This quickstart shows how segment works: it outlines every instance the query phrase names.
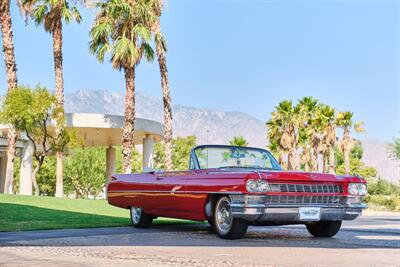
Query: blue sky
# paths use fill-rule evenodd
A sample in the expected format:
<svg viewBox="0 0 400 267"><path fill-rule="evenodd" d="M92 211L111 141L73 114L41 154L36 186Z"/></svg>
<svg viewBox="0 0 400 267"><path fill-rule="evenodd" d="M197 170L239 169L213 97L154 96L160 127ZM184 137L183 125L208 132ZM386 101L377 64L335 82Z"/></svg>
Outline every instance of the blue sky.
<svg viewBox="0 0 400 267"><path fill-rule="evenodd" d="M162 27L168 43L168 63L173 103L189 106L246 112L264 121L268 119L273 107L284 98L294 100L310 95L341 110L352 110L355 114L355 119L365 121L367 133L359 137L390 141L392 137L400 133L400 1L394 1L198 1L170 0L162 19ZM100 64L88 51L88 31L94 19L94 10L82 10L83 22L79 25L72 24L64 27L64 66L65 92L72 92L79 89L106 90L124 93L123 74L111 68L109 63ZM34 85L39 83L53 89L53 65L51 36L33 25L26 26L13 0L12 13L19 83ZM161 96L158 65L154 62L142 64L137 70L137 90ZM6 90L4 63L0 63L0 93L4 94Z"/></svg>

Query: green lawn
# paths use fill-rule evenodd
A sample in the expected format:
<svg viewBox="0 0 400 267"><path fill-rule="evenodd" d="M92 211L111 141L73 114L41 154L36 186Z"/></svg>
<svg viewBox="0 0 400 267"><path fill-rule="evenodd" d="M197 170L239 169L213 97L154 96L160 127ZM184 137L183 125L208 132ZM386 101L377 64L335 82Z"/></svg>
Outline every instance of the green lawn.
<svg viewBox="0 0 400 267"><path fill-rule="evenodd" d="M91 227L105 227L126 226L130 225L129 210L121 209L112 206L103 200L61 199L63 198L10 195L6 195L0 194L0 231L18 231L48 229L82 228ZM194 223L190 221L177 220L161 218L154 221L157 224L171 224Z"/></svg>

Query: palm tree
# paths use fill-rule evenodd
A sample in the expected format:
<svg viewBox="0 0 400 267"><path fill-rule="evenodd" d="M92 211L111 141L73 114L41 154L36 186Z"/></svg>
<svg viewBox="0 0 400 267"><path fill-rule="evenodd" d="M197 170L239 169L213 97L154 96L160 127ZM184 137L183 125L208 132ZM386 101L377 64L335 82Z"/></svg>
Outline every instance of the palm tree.
<svg viewBox="0 0 400 267"><path fill-rule="evenodd" d="M166 60L166 53L167 51L166 42L161 32L160 19L162 11L163 5L163 0L159 0L154 3L155 14L157 18L153 27L154 34L156 47L156 52L159 65L160 72L161 78L161 84L163 96L164 116L164 131L163 140L165 147L165 166L166 170L173 170L172 153L172 136L173 138L172 122L173 118L172 113L171 97L170 92L168 76L168 72Z"/></svg>
<svg viewBox="0 0 400 267"><path fill-rule="evenodd" d="M352 119L353 117L353 113L349 111L345 112L339 112L336 119L336 124L343 129L343 134L342 138L340 142L340 149L343 153L344 161L344 168L345 174L350 174L351 167L350 164L350 154L351 150L354 146L355 142L351 137L351 127L357 132L364 132L363 122L359 122L353 123Z"/></svg>
<svg viewBox="0 0 400 267"><path fill-rule="evenodd" d="M321 118L321 123L323 126L323 133L321 145L321 149L323 156L324 172L335 174L335 158L334 149L336 142L336 140L335 109L329 106L324 104L321 108L320 114Z"/></svg>
<svg viewBox="0 0 400 267"><path fill-rule="evenodd" d="M311 145L309 141L310 139L310 135L306 127L301 127L299 130L299 144L302 150L301 152L300 159L301 165L304 169L304 171L310 171L311 165Z"/></svg>
<svg viewBox="0 0 400 267"><path fill-rule="evenodd" d="M297 108L303 112L302 116L304 120L304 123L300 125L299 134L299 142L302 147L302 156L301 154L302 163L304 166L305 171L310 171L308 170L316 171L318 167L318 151L316 154L315 151L316 151L315 146L319 146L316 144L317 138L316 138L318 133L315 126L314 122L316 118L319 105L319 101L311 97L304 97L300 99L298 104L299 108Z"/></svg>
<svg viewBox="0 0 400 267"><path fill-rule="evenodd" d="M298 105L293 106L292 101L284 100L277 105L274 112L272 112L270 121L266 125L272 129L268 129L269 136L275 138L279 135L280 139L279 142L282 148L288 155L288 164L287 168L290 170L294 170L298 169L297 149L299 138L299 126L304 122L302 107Z"/></svg>
<svg viewBox="0 0 400 267"><path fill-rule="evenodd" d="M60 112L58 112L59 115L56 119L56 139L62 140L64 130L64 92L63 67L62 46L63 42L62 27L63 21L67 23L72 21L81 22L81 17L79 12L75 5L70 4L73 1L63 0L21 0L21 8L23 12L27 17L32 19L37 25L43 25L46 32L48 32L52 35L53 41L53 52L55 76L55 85L56 107ZM56 197L63 197L63 149L57 149L56 154L57 161L56 166Z"/></svg>
<svg viewBox="0 0 400 267"><path fill-rule="evenodd" d="M248 146L248 143L246 139L242 136L234 136L232 140L229 141L229 145L234 146L239 146L244 147Z"/></svg>
<svg viewBox="0 0 400 267"><path fill-rule="evenodd" d="M267 138L269 142L268 147L267 145L268 148L274 155L278 160L279 164L281 165L283 169L287 169L287 153L281 144L282 132L280 131L281 127L280 125L280 121L274 120L270 120L266 123L267 129Z"/></svg>
<svg viewBox="0 0 400 267"><path fill-rule="evenodd" d="M318 160L319 152L322 150L321 147L323 133L323 129L322 118L320 115L320 106L319 104L315 112L315 116L311 119L309 126L310 132L311 130L311 135L309 140L310 146L310 169L315 172L319 170L318 164Z"/></svg>
<svg viewBox="0 0 400 267"><path fill-rule="evenodd" d="M151 32L147 26L154 25L156 18L151 0L126 1L122 0L108 0L97 4L99 9L93 26L90 32L91 40L89 46L92 53L96 55L97 59L102 63L106 54L110 53L112 66L119 70L124 70L125 76L125 88L126 86L124 125L122 139L123 173L129 173L132 171L131 162L131 152L133 145L135 115L135 69L144 55L150 62L154 57L154 52L149 43L151 40Z"/></svg>
<svg viewBox="0 0 400 267"><path fill-rule="evenodd" d="M15 60L14 46L13 39L12 23L10 11L10 0L0 0L0 19L2 36L2 40L4 56L7 78L7 82L8 92L10 92L17 87L17 68ZM7 161L5 183L5 188L4 193L9 194L13 194L13 184L14 162L16 150L17 133L15 127L11 125L8 131L8 136Z"/></svg>

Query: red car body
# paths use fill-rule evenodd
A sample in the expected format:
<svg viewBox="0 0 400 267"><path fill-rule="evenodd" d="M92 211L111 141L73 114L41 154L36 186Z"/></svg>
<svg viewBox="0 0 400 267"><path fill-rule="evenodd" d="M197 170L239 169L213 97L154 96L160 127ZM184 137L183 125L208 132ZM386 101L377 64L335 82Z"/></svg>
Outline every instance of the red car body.
<svg viewBox="0 0 400 267"><path fill-rule="evenodd" d="M174 171L170 172L154 171L138 174L123 174L113 175L107 189L108 202L112 205L123 208L140 207L144 213L154 218L159 217L167 217L202 221L209 220L212 224L213 212L216 200L223 195L230 198L230 208L231 216L243 220L246 224L261 225L300 223L307 224L313 221L301 221L299 215L300 207L317 207L322 211L318 220L333 221L351 220L356 218L366 206L363 202L363 196L352 195L348 190L350 184L366 184L365 180L356 176L341 176L330 174L275 170L239 169L193 169L186 171ZM246 187L246 180L266 180L270 188L267 192L259 193L250 192Z"/></svg>
<svg viewBox="0 0 400 267"><path fill-rule="evenodd" d="M325 184L342 185L343 192L339 193L331 193L275 192L268 192L264 195L312 196L340 196L345 197L349 196L347 189L348 183L357 183L361 182L365 183L364 179L354 176L336 176L331 174L327 174L281 171L247 172L243 171L239 172L215 170L195 170L191 171L161 172L153 172L138 174L126 174L114 175L108 186L108 202L112 205L127 209L133 206L142 207L147 213L157 217L167 217L202 221L207 219L205 208L207 202L212 195L223 194L250 194L246 191L245 184L246 179L264 177L268 182L298 184Z"/></svg>

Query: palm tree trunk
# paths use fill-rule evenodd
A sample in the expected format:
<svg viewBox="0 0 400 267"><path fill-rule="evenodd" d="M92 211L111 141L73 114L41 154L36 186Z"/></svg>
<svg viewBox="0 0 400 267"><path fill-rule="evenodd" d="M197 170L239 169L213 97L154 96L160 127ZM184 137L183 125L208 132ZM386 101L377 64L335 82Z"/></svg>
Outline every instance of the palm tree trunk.
<svg viewBox="0 0 400 267"><path fill-rule="evenodd" d="M0 3L0 17L4 58L7 77L7 81L8 91L14 90L17 86L17 69L15 61L13 38L12 23L10 11L10 0L2 0ZM17 133L15 127L11 124L8 131L7 165L6 170L5 185L5 189L4 193L9 194L13 194L13 182L14 166L14 162L16 151Z"/></svg>
<svg viewBox="0 0 400 267"><path fill-rule="evenodd" d="M122 154L123 158L122 162L123 168L123 173L132 173L131 158L131 153L133 145L133 138L135 133L134 126L136 113L135 108L135 66L130 68L124 68L125 74L126 89L125 102L125 112L123 133L122 142Z"/></svg>
<svg viewBox="0 0 400 267"><path fill-rule="evenodd" d="M310 164L311 162L311 171L313 172L317 172L318 170L318 147L311 147L310 155L311 157Z"/></svg>
<svg viewBox="0 0 400 267"><path fill-rule="evenodd" d="M334 147L332 146L329 147L329 151L328 168L328 173L333 174L335 174L335 160Z"/></svg>
<svg viewBox="0 0 400 267"><path fill-rule="evenodd" d="M319 143L319 139L317 135L315 134L314 133L311 139L310 157L312 158L310 159L311 165L311 171L315 172L318 171L318 159Z"/></svg>
<svg viewBox="0 0 400 267"><path fill-rule="evenodd" d="M166 61L165 51L163 46L160 40L156 40L156 51L160 70L162 91L163 93L164 118L164 134L163 139L165 147L165 161L164 163L166 170L172 170L173 167L172 162L172 139L173 135L172 126L172 112L170 91L168 77L168 73Z"/></svg>
<svg viewBox="0 0 400 267"><path fill-rule="evenodd" d="M350 137L350 130L347 126L344 130L343 137L342 145L344 160L344 168L345 174L350 174L351 169L350 164L350 153L352 146L352 141Z"/></svg>
<svg viewBox="0 0 400 267"><path fill-rule="evenodd" d="M55 82L56 107L60 112L56 121L56 139L59 140L63 131L64 125L64 97L63 74L63 69L62 62L63 64L62 51L62 27L61 16L59 20L56 24L55 29L53 33L53 52L54 60ZM61 147L56 152L56 188L55 197L63 197L63 152Z"/></svg>
<svg viewBox="0 0 400 267"><path fill-rule="evenodd" d="M288 154L288 169L290 170L294 170L298 169L297 164L297 158L296 149L295 147L291 147Z"/></svg>
<svg viewBox="0 0 400 267"><path fill-rule="evenodd" d="M303 157L302 162L304 165L304 171L308 172L309 170L310 172L310 164L311 156L310 158L311 150L307 144L307 146L303 148Z"/></svg>
<svg viewBox="0 0 400 267"><path fill-rule="evenodd" d="M279 154L279 160L278 158L279 163L284 170L287 170L287 158L284 152L285 151L281 151Z"/></svg>
<svg viewBox="0 0 400 267"><path fill-rule="evenodd" d="M323 173L328 173L328 154L327 150L323 152L322 157L322 165L323 163L322 169Z"/></svg>

